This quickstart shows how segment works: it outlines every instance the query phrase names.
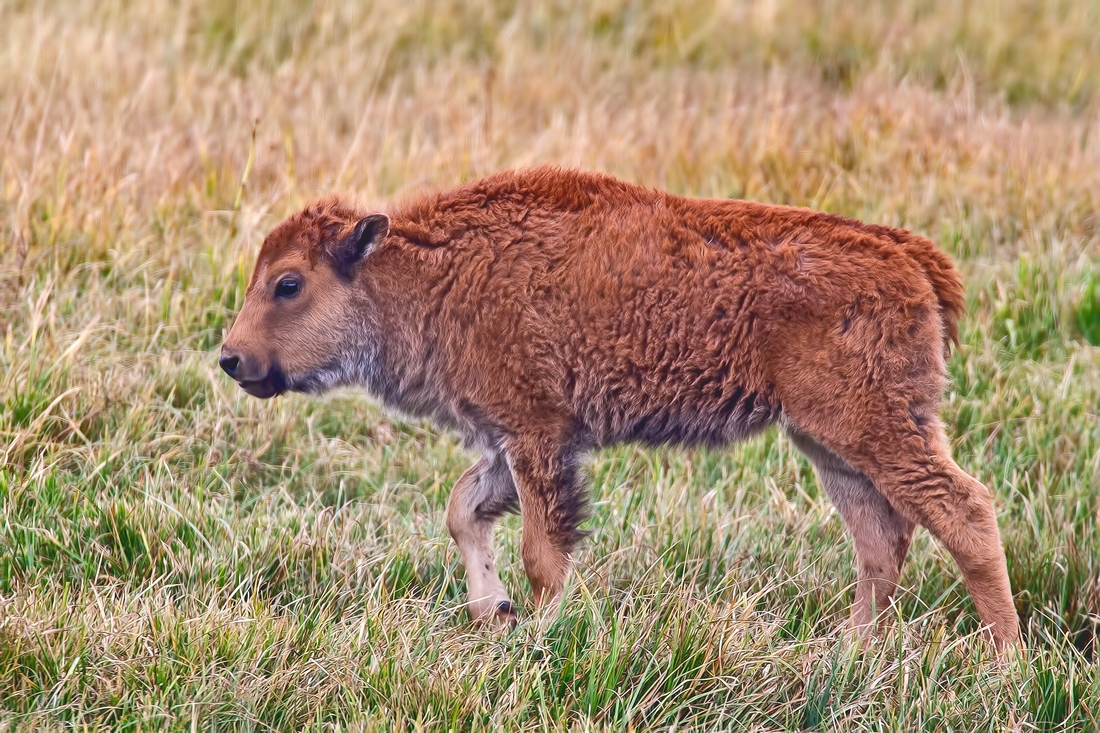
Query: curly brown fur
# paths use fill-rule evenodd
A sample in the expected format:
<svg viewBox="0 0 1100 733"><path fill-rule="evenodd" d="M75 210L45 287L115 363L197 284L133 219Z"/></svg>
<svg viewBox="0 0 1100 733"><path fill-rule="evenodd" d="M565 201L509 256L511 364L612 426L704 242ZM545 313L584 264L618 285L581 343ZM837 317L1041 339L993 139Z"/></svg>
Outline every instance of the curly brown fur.
<svg viewBox="0 0 1100 733"><path fill-rule="evenodd" d="M560 594L587 507L577 464L584 451L625 441L723 446L779 422L809 457L855 538L858 580L852 623L866 628L890 602L915 523L928 527L955 557L981 616L999 649L1018 643L1019 634L990 492L953 463L937 408L946 379L944 357L965 304L955 266L930 241L914 234L811 211L742 201L690 199L632 185L603 175L543 168L495 175L448 191L427 194L372 217L330 196L277 226L261 248L244 307L223 349L227 371L253 394L266 397L286 389L316 392L341 384L362 384L387 405L458 430L484 458L459 481L448 509L448 524L468 569L473 616L513 618L513 608L491 561L492 520L518 503L523 517L522 560L539 603Z"/></svg>

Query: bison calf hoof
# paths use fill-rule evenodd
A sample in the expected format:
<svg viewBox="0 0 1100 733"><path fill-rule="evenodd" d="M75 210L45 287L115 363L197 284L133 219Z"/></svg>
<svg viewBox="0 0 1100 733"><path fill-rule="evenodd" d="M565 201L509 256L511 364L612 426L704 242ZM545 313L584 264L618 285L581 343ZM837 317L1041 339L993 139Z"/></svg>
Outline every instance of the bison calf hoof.
<svg viewBox="0 0 1100 733"><path fill-rule="evenodd" d="M518 622L518 616L514 604L509 600L502 600L496 604L494 611L494 617L496 622L504 626L510 630L515 628Z"/></svg>
<svg viewBox="0 0 1100 733"><path fill-rule="evenodd" d="M508 598L488 603L472 604L469 608L472 620L475 624L493 627L501 627L512 629L517 625L518 615L514 604Z"/></svg>

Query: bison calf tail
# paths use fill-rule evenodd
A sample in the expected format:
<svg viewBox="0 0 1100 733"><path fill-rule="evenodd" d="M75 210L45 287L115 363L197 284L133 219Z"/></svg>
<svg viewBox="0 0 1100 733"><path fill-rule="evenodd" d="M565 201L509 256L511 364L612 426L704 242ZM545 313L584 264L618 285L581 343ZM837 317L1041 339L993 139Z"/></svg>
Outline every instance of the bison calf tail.
<svg viewBox="0 0 1100 733"><path fill-rule="evenodd" d="M949 354L951 345L957 345L959 341L958 320L965 311L965 290L958 270L950 257L927 238L911 234L903 243L907 252L921 267L932 285L938 299L945 337L945 357Z"/></svg>

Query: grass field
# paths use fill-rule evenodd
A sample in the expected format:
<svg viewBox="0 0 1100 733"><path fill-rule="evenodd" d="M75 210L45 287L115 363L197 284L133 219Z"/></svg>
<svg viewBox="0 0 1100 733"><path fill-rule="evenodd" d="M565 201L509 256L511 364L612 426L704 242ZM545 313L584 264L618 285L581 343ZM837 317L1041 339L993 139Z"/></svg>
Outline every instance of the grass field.
<svg viewBox="0 0 1100 733"><path fill-rule="evenodd" d="M867 7L837 0L626 2L567 3L397 0L194 0L178 3L0 0L0 730L775 730L1080 730L1100 727L1100 532L1100 5L1086 0L904 0ZM594 168L679 193L805 205L928 234L959 260L970 302L943 412L959 463L993 487L1028 653L1004 665L990 660L952 560L921 530L903 576L895 632L858 650L840 637L854 578L852 546L808 465L778 432L723 452L618 448L589 459L596 511L562 612L525 618L512 634L469 627L461 610L462 570L442 519L449 488L472 460L451 435L383 413L363 394L254 401L216 370L216 351L241 299L265 230L319 192L351 190L369 204L539 161ZM497 535L505 585L526 597L514 516Z"/></svg>

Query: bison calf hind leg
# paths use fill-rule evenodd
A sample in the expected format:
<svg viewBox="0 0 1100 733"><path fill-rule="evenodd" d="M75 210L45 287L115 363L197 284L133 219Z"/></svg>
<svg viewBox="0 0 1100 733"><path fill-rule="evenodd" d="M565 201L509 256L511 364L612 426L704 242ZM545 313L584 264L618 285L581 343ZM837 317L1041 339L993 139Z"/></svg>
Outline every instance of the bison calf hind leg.
<svg viewBox="0 0 1100 733"><path fill-rule="evenodd" d="M1002 651L1020 644L1019 624L1012 597L1005 555L991 495L985 485L961 470L945 450L920 461L925 472L923 478L915 478L913 471L919 464L916 460L907 467L884 474L876 483L882 485L896 505L928 529L948 550L958 565L982 622L987 625L995 646ZM946 438L935 442L946 446Z"/></svg>
<svg viewBox="0 0 1100 733"><path fill-rule="evenodd" d="M999 651L1020 644L1019 626L1011 593L1003 547L989 490L955 464L938 409L945 382L943 323L925 305L892 311L883 306L883 310L866 310L844 333L816 326L799 335L800 343L816 343L819 353L814 361L790 357L780 375L786 424L807 435L871 481L874 490L905 520L926 527L955 559L978 612ZM828 362L829 369L815 365Z"/></svg>
<svg viewBox="0 0 1100 733"><path fill-rule="evenodd" d="M814 438L858 471L870 477L873 487L906 521L923 525L946 547L958 565L982 622L987 625L994 644L999 651L1020 644L1019 626L1012 598L1003 548L990 492L982 483L962 471L950 456L947 439L938 418L919 426L908 413L893 415L884 408L873 427L868 424L863 431L836 431L834 427L822 419L814 428ZM834 468L830 481L851 487L859 483ZM860 532L849 522L855 536L859 557ZM897 582L891 566L882 569L889 572L888 581Z"/></svg>
<svg viewBox="0 0 1100 733"><path fill-rule="evenodd" d="M851 610L851 625L861 632L874 631L881 613L891 605L903 564L908 553L914 529L913 523L897 512L875 487L866 475L858 471L805 433L789 428L787 432L795 446L811 461L826 493L838 511L854 540L857 569L855 597Z"/></svg>

